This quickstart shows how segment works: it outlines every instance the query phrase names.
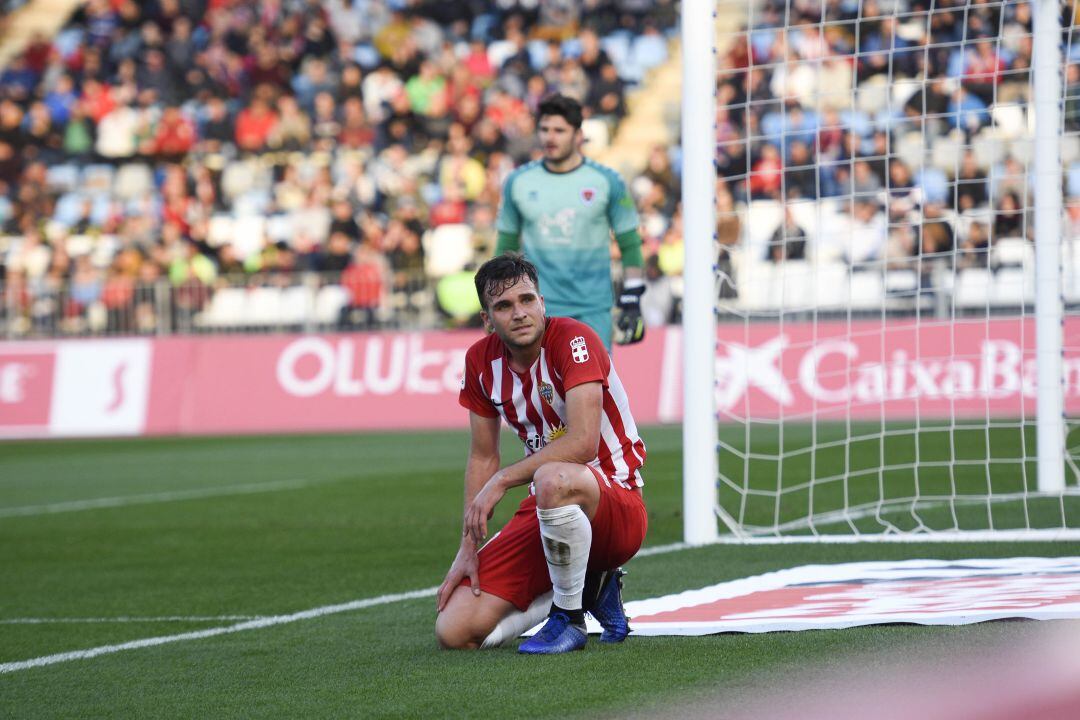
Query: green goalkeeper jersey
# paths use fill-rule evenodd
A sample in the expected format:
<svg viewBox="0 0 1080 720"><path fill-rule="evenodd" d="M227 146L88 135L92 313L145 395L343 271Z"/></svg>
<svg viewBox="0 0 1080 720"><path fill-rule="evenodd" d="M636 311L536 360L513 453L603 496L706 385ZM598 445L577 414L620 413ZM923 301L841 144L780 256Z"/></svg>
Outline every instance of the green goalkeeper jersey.
<svg viewBox="0 0 1080 720"><path fill-rule="evenodd" d="M499 232L519 236L522 253L536 266L548 315L577 317L598 311L610 312L613 302L610 249L612 231L617 236L637 231L639 221L635 205L622 179L614 170L585 158L581 165L565 173L553 173L539 160L521 166L506 179L496 227Z"/></svg>

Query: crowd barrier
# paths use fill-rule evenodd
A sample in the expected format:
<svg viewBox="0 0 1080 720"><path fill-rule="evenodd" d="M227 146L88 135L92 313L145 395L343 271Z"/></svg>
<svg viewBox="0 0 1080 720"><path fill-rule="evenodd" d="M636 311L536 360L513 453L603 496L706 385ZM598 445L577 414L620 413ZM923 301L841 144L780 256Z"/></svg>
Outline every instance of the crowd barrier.
<svg viewBox="0 0 1080 720"><path fill-rule="evenodd" d="M0 438L353 431L467 427L467 414L456 402L466 348L480 336L477 331L241 336L216 336L0 342ZM889 319L886 333L879 321L721 325L718 331L716 398L721 418L728 421L786 419L797 421L846 417L887 420L1033 416L1035 399L1034 326L1030 321L1003 319L933 323ZM615 365L630 396L633 413L640 424L680 421L682 411L681 328L651 328L642 344L615 348ZM1080 348L1066 344L1065 373L1066 413L1080 415ZM1080 337L1080 318L1070 318L1065 325L1066 339Z"/></svg>

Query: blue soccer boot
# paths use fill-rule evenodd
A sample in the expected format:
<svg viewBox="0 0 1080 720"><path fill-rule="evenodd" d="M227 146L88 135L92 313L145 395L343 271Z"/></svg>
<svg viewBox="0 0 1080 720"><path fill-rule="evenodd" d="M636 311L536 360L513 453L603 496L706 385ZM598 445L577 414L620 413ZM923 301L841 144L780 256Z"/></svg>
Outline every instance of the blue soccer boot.
<svg viewBox="0 0 1080 720"><path fill-rule="evenodd" d="M559 654L583 649L587 641L587 635L584 629L571 623L569 618L565 613L556 612L551 614L543 627L533 636L522 643L518 649L518 653L533 654Z"/></svg>
<svg viewBox="0 0 1080 720"><path fill-rule="evenodd" d="M624 641L630 632L629 622L624 609L621 596L622 578L626 573L621 568L605 572L601 580L599 592L590 612L603 628L600 641L610 643L616 643Z"/></svg>

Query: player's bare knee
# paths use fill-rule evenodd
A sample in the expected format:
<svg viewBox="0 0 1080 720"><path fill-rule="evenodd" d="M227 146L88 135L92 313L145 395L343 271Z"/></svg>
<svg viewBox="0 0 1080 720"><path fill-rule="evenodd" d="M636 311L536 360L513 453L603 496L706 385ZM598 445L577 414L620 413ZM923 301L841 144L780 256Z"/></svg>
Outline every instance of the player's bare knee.
<svg viewBox="0 0 1080 720"><path fill-rule="evenodd" d="M534 488L538 507L543 508L559 507L568 501L572 488L569 478L566 465L562 463L547 463L539 468L534 475Z"/></svg>
<svg viewBox="0 0 1080 720"><path fill-rule="evenodd" d="M445 613L441 613L437 618L435 630L436 638L440 646L444 649L477 649L482 642L482 638L478 640L470 627L458 619L452 618Z"/></svg>

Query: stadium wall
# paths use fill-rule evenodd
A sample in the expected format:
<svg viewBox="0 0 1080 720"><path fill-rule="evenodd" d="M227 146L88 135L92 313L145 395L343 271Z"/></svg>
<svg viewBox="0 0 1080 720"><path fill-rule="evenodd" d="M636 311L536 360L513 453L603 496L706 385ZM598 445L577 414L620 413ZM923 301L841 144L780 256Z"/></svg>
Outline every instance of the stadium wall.
<svg viewBox="0 0 1080 720"><path fill-rule="evenodd" d="M467 427L466 413L456 403L465 351L480 335L474 331L453 332L139 338L0 343L0 438L348 431ZM717 398L722 420L783 418L795 421L846 416L871 419L994 417L1033 417L1035 398L1034 323L1015 319L909 324L890 320L886 334L880 321L721 325L718 331ZM629 393L638 423L676 422L681 419L681 328L651 329L643 343L615 350L616 366ZM1068 415L1080 414L1080 349L1069 347L1065 359L1065 402ZM1080 337L1080 317L1066 320L1065 337Z"/></svg>

